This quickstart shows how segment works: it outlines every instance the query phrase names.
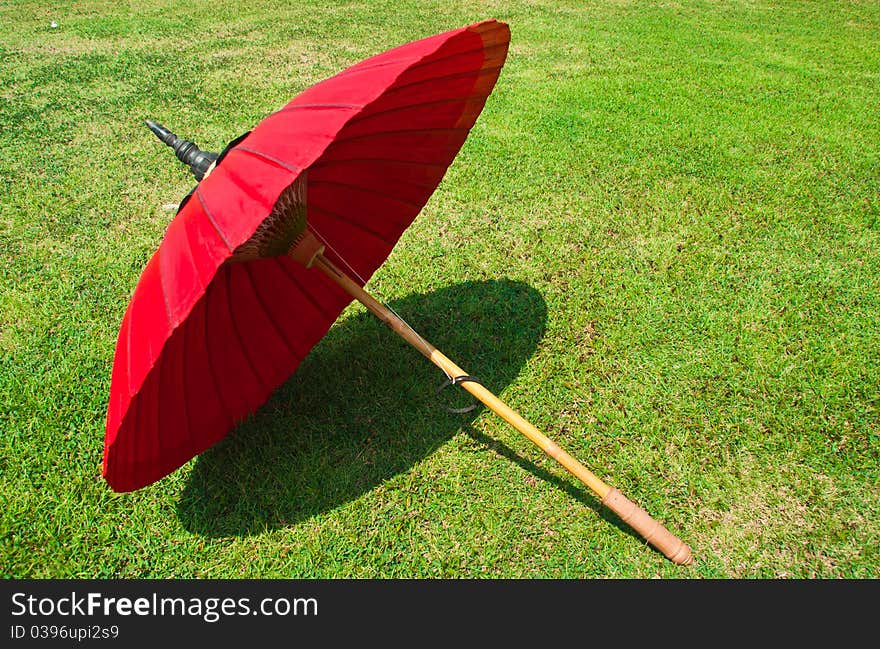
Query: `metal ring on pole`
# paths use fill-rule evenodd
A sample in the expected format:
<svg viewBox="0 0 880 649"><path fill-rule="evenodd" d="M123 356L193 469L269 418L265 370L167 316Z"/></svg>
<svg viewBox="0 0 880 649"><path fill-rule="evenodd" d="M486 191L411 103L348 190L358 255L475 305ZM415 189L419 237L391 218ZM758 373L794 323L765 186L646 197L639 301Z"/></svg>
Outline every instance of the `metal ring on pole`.
<svg viewBox="0 0 880 649"><path fill-rule="evenodd" d="M483 386L482 382L475 378L467 375L456 376L458 377L449 378L437 388L437 394L447 387L453 385L466 382L472 382ZM441 407L448 412L455 414L464 414L473 411L480 404L476 402L469 406L461 408L452 408L441 404Z"/></svg>

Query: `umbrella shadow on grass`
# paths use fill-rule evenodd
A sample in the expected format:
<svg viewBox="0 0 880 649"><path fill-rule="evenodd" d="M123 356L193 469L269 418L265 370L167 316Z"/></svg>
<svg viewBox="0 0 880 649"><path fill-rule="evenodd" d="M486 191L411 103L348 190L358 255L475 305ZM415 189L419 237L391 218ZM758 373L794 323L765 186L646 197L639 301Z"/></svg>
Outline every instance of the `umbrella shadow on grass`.
<svg viewBox="0 0 880 649"><path fill-rule="evenodd" d="M366 311L336 323L284 385L258 411L220 443L198 456L178 504L178 516L187 530L207 536L247 535L292 524L349 502L420 461L461 430L471 431L469 424L482 409L463 415L450 414L438 407L441 401L453 408L468 404L469 395L456 388L435 394L443 373ZM505 389L534 352L544 332L547 312L542 296L527 284L509 280L460 283L425 295L411 295L390 305L418 331L497 393ZM525 460L527 469L560 486L586 504L595 507L584 495Z"/></svg>

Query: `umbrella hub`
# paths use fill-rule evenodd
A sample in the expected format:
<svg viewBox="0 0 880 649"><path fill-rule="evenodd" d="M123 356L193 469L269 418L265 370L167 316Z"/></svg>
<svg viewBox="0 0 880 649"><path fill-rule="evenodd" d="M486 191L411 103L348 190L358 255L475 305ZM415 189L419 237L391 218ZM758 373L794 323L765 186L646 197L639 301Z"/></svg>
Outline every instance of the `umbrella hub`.
<svg viewBox="0 0 880 649"><path fill-rule="evenodd" d="M325 246L317 240L310 230L305 230L290 248L288 254L294 260L300 263L306 268L310 268L314 263L317 257L323 254Z"/></svg>
<svg viewBox="0 0 880 649"><path fill-rule="evenodd" d="M229 260L233 262L248 261L253 259L282 256L287 254L300 245L309 246L313 244L303 242L314 238L306 227L307 210L306 204L307 179L304 171L283 191L277 199L269 216L263 220L248 240L237 248ZM314 258L316 252L309 257L303 252L303 263L308 266ZM302 250L313 249L309 247Z"/></svg>

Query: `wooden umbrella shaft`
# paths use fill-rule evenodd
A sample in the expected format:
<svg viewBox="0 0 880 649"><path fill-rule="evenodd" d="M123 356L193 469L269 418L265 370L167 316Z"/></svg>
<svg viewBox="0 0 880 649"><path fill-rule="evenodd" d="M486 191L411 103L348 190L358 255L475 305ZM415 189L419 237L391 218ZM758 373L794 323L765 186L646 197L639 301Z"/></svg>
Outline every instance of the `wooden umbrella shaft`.
<svg viewBox="0 0 880 649"><path fill-rule="evenodd" d="M617 490L606 484L593 473L556 444L481 384L469 381L459 384L466 390L519 431L586 485L612 510L673 562L680 564L692 564L692 556L689 547L669 532L649 515ZM326 258L319 248L307 261L306 266L315 265L347 292L450 377L466 376L466 372L418 334L391 310L376 300L358 284Z"/></svg>

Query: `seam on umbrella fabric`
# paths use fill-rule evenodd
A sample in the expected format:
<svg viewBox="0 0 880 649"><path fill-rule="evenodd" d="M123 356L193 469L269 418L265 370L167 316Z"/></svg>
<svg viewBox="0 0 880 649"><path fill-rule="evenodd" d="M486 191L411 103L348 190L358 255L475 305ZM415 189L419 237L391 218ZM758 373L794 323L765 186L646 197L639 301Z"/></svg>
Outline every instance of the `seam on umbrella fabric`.
<svg viewBox="0 0 880 649"><path fill-rule="evenodd" d="M164 363L164 356L161 355L154 369L157 373L154 379L155 387L156 403L160 404L161 386L161 369ZM160 421L159 409L157 404L156 415L156 437L157 447L163 457L166 452L167 447L163 444L162 439Z"/></svg>
<svg viewBox="0 0 880 649"><path fill-rule="evenodd" d="M193 253L192 245L189 236L189 231L184 223L182 228L183 232L183 237L185 244L186 253L194 272L199 289L200 294L203 295L208 286L203 283L201 274L195 260ZM195 303L190 310L191 312L193 307L195 309Z"/></svg>
<svg viewBox="0 0 880 649"><path fill-rule="evenodd" d="M300 166L290 164L281 159L259 150L243 146L238 146L231 152L238 152L247 153L275 164L291 172L301 172L304 168Z"/></svg>
<svg viewBox="0 0 880 649"><path fill-rule="evenodd" d="M316 209L320 212L327 214L339 221L344 221L349 224L354 225L366 232L374 234L385 242L392 244L396 242L400 235L393 235L394 241L387 239L377 231L371 230L367 227L350 220L338 212L331 211L317 202L313 200L309 206L309 209ZM412 217L408 217L403 221L392 219L383 213L377 218L397 227L402 227L406 230L418 214ZM328 240L322 243L330 243Z"/></svg>
<svg viewBox="0 0 880 649"><path fill-rule="evenodd" d="M327 180L309 180L310 187L315 186L320 186L343 187L371 194L392 200L420 211L424 204L419 204L375 189L352 184Z"/></svg>
<svg viewBox="0 0 880 649"><path fill-rule="evenodd" d="M135 444L136 440L134 435L128 435L125 440L127 445L124 447L127 452L124 457L119 458L126 467L126 471L136 475L135 467L136 465L136 454ZM135 423L138 414L141 410L138 399L134 399L129 407L129 408L134 410L134 415Z"/></svg>
<svg viewBox="0 0 880 649"><path fill-rule="evenodd" d="M351 119L346 126L360 124L373 118L399 111L403 111L415 108L422 108L428 106L432 106L477 100L487 100L490 94L473 94L464 96L440 100L410 104L386 109L365 115L361 114Z"/></svg>
<svg viewBox="0 0 880 649"><path fill-rule="evenodd" d="M392 59L384 61L378 62L366 65L361 65L357 63L347 67L331 77L325 80L326 81L347 76L394 65L399 65L404 62L399 59ZM410 60L417 61L420 57L409 56ZM388 54L388 51L376 55Z"/></svg>
<svg viewBox="0 0 880 649"><path fill-rule="evenodd" d="M401 77L408 70L436 61L442 60L443 57L436 59L430 59L445 43L440 43L431 52L412 59L412 63L406 64L405 69L401 70L382 92L364 105L362 110L367 109L389 93L401 88L417 85L417 82L395 87ZM382 67L391 63L402 64L400 59L360 68L347 68L327 81L334 78L343 76L347 73L355 73L375 67ZM450 35L445 42L449 42L467 32L467 28L462 28L454 35ZM467 76L475 72L470 72L462 74L450 74L431 78L434 79L451 78L457 76ZM313 162L319 162L324 154L330 149L332 145L340 141L335 139ZM343 123L336 132L337 135L343 132L353 118L351 118ZM478 75L488 68L482 67L475 71ZM505 61L503 61L497 68L499 72ZM464 129L467 133L470 129Z"/></svg>
<svg viewBox="0 0 880 649"><path fill-rule="evenodd" d="M262 296L259 292L255 283L250 269L247 263L243 263L243 270L247 278L257 302L273 329L282 341L284 345L288 350L292 357L298 361L302 361L303 355L292 348L284 332L281 331L276 323L274 318L267 308Z"/></svg>
<svg viewBox="0 0 880 649"><path fill-rule="evenodd" d="M227 411L225 400L222 393L214 365L209 333L209 327L210 299L214 291L206 289L204 297L204 318L205 322L204 329L205 344L208 370L211 377L218 403L229 421L234 425L236 419Z"/></svg>
<svg viewBox="0 0 880 649"><path fill-rule="evenodd" d="M408 67L407 71L421 68L436 63L460 56L481 52L485 53L489 50L505 47L507 43L500 43L476 48L450 54L439 57L434 57L429 60L425 60L417 64ZM488 33L494 30L488 30L483 33ZM479 35L482 41L482 35L478 34ZM448 41L442 45L447 45ZM438 48L435 53L440 49Z"/></svg>
<svg viewBox="0 0 880 649"><path fill-rule="evenodd" d="M227 296L226 305L233 331L246 362L263 392L268 393L269 391L262 378L257 371L252 359L242 339L240 328L234 314L232 307L233 302L232 298L231 281L232 269L228 269L225 275L226 290Z"/></svg>
<svg viewBox="0 0 880 649"><path fill-rule="evenodd" d="M482 40L484 35L494 31L503 30L500 23L495 22L498 26L481 32L477 32L470 29L471 26L458 29L456 34L450 35L448 39L438 44L431 53L423 55L418 63L407 66L407 70L414 69L461 55L490 49L504 44L494 44L471 50L464 51L425 60L435 54L445 45L454 39L462 37L469 33L477 35ZM400 62L400 60L393 59L359 67L356 64L340 72L332 78L344 76L362 71L380 68ZM443 35L437 34L425 38L430 38ZM491 21L476 24L487 24ZM390 53L384 52L378 55Z"/></svg>
<svg viewBox="0 0 880 649"><path fill-rule="evenodd" d="M212 225L227 247L230 252L233 252L233 248L224 233L220 228L211 213L207 206L199 188L197 186L195 193L205 214Z"/></svg>
<svg viewBox="0 0 880 649"><path fill-rule="evenodd" d="M178 348L179 367L177 368L180 374L181 380L181 401L182 401L185 426L185 437L190 448L195 446L194 441L190 407L187 395L186 364L185 360L187 357L186 352L192 327L181 327L182 340Z"/></svg>
<svg viewBox="0 0 880 649"><path fill-rule="evenodd" d="M451 127L447 128L411 129L388 130L375 133L366 134L339 139L334 140L333 145L358 141L366 139L383 137L392 135L421 134L442 134L456 132L469 132L470 128L462 127Z"/></svg>
<svg viewBox="0 0 880 649"><path fill-rule="evenodd" d="M157 271L159 278L159 287L161 292L167 320L172 331L175 329L178 323L175 323L172 318L172 312L168 300L168 298L165 286L165 277L162 268L162 259L165 253L163 253L165 247L164 245L160 245L157 252L157 257L156 261ZM157 359L154 358L150 358L151 364ZM159 354L161 356L161 348Z"/></svg>
<svg viewBox="0 0 880 649"><path fill-rule="evenodd" d="M458 77L463 78L471 76L478 76L487 72L499 71L503 68L503 64L496 66L487 66L478 68L465 72L458 72L441 75L392 87L383 93L383 96L390 95L405 89L427 83L432 83L440 79L449 79Z"/></svg>
<svg viewBox="0 0 880 649"><path fill-rule="evenodd" d="M312 103L310 104L305 104L287 105L269 114L265 119L268 119L276 115L303 109L329 108L342 109L350 109L355 110L364 108L362 104L336 103Z"/></svg>
<svg viewBox="0 0 880 649"><path fill-rule="evenodd" d="M440 163L417 161L412 161L388 158L353 157L355 158L334 158L321 162L313 164L309 169L319 169L339 163L365 163L370 164L384 162L390 162L395 164L421 166L439 167L445 169L449 165L444 165ZM331 151L330 146L326 151Z"/></svg>
<svg viewBox="0 0 880 649"><path fill-rule="evenodd" d="M128 396L128 403L126 406L126 411L133 397L136 391L132 392L132 379L131 356L132 321L134 309L134 296L132 296L132 301L130 307L126 337L125 343L126 347L126 380ZM123 422L120 420L120 429ZM141 388L138 385L138 390Z"/></svg>
<svg viewBox="0 0 880 649"><path fill-rule="evenodd" d="M313 203L309 205L309 209L316 210L334 220L341 221L363 232L368 234L386 244L390 246L393 244L381 234L363 225L363 224L352 221L337 213L333 212Z"/></svg>
<svg viewBox="0 0 880 649"><path fill-rule="evenodd" d="M178 363L179 366L183 364L176 358L170 358L169 345L174 339L173 334L168 338L163 346L163 351L162 358L165 360L159 368L160 372L158 376L159 382L159 397L157 401L157 428L161 438L161 431L165 429L164 420L171 419L170 427L173 427L174 418L169 416L167 409L168 401L163 398L163 393L160 386L169 384L167 377L163 379L163 375L173 371L174 367L169 365L169 361ZM184 420L186 428L186 438L191 440L188 417L184 411ZM185 340L186 327L175 331L182 331ZM176 346L175 351L179 350L181 342L175 342ZM180 371L183 371L181 366Z"/></svg>
<svg viewBox="0 0 880 649"><path fill-rule="evenodd" d="M314 299L310 292L305 289L282 261L281 258L274 258L276 262L281 268L285 275L295 286L298 291L303 294L306 298L315 308L324 320L332 324L338 316L332 317L329 316L321 304Z"/></svg>
<svg viewBox="0 0 880 649"><path fill-rule="evenodd" d="M380 165L384 162L388 162L398 166L408 166L408 163L400 161L389 160L376 158L372 160L364 159L334 160L329 160L320 166L314 166L309 169L310 174L309 177L311 182L324 182L326 178L322 175L322 171L329 171L335 173L334 166L340 166L344 167L350 163L357 165L363 166L367 165L375 167ZM395 183L396 186L405 186L428 192L429 195L436 191L437 182L430 178L421 181L417 179L407 178ZM348 183L350 186L359 188L365 186ZM332 180L327 180L327 182L335 182Z"/></svg>

